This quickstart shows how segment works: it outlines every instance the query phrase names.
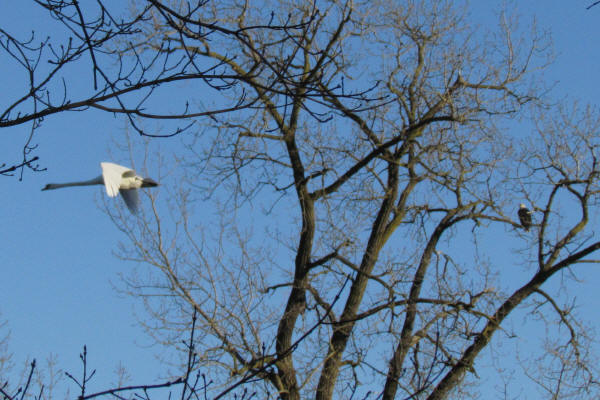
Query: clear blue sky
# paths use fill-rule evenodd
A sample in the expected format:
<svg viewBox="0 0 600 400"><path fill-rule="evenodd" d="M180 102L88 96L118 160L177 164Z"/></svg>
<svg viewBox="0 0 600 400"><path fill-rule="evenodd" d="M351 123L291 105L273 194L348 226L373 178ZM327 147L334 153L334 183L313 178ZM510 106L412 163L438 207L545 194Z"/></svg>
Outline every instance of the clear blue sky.
<svg viewBox="0 0 600 400"><path fill-rule="evenodd" d="M34 142L40 146L36 152L47 171L40 173L26 172L22 183L16 178L0 177L0 265L2 269L0 297L0 319L7 321L11 333L10 346L18 372L26 359L35 357L41 362L51 354L58 354L58 368L79 373L78 353L87 344L91 366L99 370L93 388L102 389L114 379L114 368L121 362L133 376L132 382L146 382L165 372L154 356L158 349L145 346L150 342L136 323L136 299L118 296L110 282L120 285L118 273L125 273L135 266L112 255L119 240L126 240L97 205L104 191L99 187L50 192L39 191L46 183L91 178L99 174L101 161L125 161L125 155L116 151L110 156L113 141L123 137L124 121L106 114L84 112L46 118ZM584 7L592 1L522 1L510 3L527 23L534 15L540 27L552 33L557 60L546 72L548 82L557 82L553 92L556 98L567 97L596 105L600 84L600 57L597 43L600 36L600 6L588 11ZM24 32L35 30L51 35L56 26L40 11L30 17L31 2L12 2L0 15L0 26ZM0 160L16 160L29 126L21 126L0 131ZM583 312L593 321L598 321L597 275L591 275L577 288ZM472 1L472 19L486 25L496 21L491 8L503 4L498 1ZM4 94L11 94L15 80L22 79L0 65L0 85ZM151 144L160 147L166 158L179 147L179 139ZM87 79L90 69L73 72ZM0 94L0 105L8 101ZM140 163L143 154L133 155Z"/></svg>

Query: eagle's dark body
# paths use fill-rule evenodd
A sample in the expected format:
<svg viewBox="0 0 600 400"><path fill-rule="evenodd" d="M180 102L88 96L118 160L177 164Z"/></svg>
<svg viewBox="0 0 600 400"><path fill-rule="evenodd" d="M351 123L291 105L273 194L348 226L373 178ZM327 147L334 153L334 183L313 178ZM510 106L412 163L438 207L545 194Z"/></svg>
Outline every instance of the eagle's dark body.
<svg viewBox="0 0 600 400"><path fill-rule="evenodd" d="M519 219L525 231L529 231L529 230L532 225L532 212L523 204L521 204L519 209L518 212Z"/></svg>

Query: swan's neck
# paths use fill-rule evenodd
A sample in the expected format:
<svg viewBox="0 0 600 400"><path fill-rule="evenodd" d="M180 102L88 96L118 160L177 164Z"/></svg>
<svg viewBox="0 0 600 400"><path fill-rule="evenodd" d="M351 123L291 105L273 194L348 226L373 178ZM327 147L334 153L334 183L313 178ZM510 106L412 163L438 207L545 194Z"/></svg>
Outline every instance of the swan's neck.
<svg viewBox="0 0 600 400"><path fill-rule="evenodd" d="M46 190L58 189L60 188L76 186L85 186L98 185L102 185L104 184L103 177L99 176L95 178L90 180L85 181L65 183L55 184L49 184L43 189Z"/></svg>

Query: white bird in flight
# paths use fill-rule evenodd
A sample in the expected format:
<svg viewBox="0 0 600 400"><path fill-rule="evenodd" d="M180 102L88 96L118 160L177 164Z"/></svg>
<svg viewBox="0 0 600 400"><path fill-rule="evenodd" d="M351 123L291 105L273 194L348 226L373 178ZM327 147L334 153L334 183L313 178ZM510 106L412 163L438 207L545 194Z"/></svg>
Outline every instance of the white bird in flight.
<svg viewBox="0 0 600 400"><path fill-rule="evenodd" d="M57 184L48 184L41 190L50 190L74 186L104 185L107 193L109 197L115 197L120 193L126 205L132 213L136 213L140 202L137 189L144 187L155 187L159 184L152 179L139 177L134 170L113 163L103 162L101 164L102 171L102 175L90 180L85 181Z"/></svg>

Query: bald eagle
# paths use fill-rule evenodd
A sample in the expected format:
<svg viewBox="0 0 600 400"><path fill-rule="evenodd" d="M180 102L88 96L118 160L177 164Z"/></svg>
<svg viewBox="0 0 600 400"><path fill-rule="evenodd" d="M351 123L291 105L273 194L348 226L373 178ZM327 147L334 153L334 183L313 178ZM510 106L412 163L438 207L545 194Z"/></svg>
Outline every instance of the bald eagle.
<svg viewBox="0 0 600 400"><path fill-rule="evenodd" d="M518 209L518 214L521 224L523 227L525 231L529 231L529 229L532 225L532 211L529 210L525 205L526 204L520 204L519 211Z"/></svg>

